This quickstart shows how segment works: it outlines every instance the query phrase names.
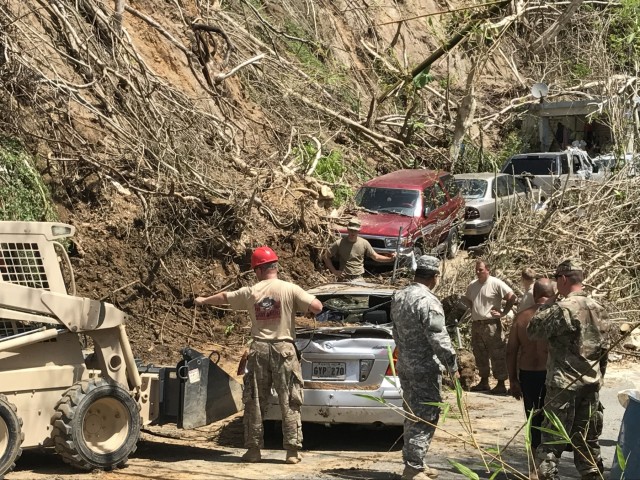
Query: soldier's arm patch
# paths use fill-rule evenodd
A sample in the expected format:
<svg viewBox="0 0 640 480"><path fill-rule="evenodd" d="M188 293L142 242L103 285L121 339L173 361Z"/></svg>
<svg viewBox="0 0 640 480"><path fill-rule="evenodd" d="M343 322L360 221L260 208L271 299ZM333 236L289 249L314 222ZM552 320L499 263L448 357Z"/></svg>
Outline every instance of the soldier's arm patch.
<svg viewBox="0 0 640 480"><path fill-rule="evenodd" d="M431 332L439 333L445 330L445 318L443 309L441 308L434 308L430 309L429 314L428 330Z"/></svg>

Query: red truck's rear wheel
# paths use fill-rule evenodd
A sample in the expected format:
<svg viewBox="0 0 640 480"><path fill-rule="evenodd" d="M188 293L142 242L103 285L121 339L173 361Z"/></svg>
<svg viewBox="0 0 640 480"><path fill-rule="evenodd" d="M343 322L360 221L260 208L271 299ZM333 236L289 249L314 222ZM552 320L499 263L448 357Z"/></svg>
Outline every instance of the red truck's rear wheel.
<svg viewBox="0 0 640 480"><path fill-rule="evenodd" d="M130 454L135 451L140 432L141 424L138 404L123 387L103 379L94 379L74 384L65 394L56 407L56 412L52 421L54 427L53 436L55 449L63 457L64 461L76 467L87 470L94 469L108 470L124 466Z"/></svg>
<svg viewBox="0 0 640 480"><path fill-rule="evenodd" d="M16 406L9 402L5 395L0 395L0 478L4 478L4 474L8 473L15 467L15 463L21 454L21 446L24 436L22 430L22 420L18 417Z"/></svg>

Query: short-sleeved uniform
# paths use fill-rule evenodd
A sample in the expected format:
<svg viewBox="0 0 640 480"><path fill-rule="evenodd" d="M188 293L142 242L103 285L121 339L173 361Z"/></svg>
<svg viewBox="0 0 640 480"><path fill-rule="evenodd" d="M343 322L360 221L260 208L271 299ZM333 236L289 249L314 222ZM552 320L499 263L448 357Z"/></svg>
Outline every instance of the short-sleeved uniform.
<svg viewBox="0 0 640 480"><path fill-rule="evenodd" d="M277 393L282 413L283 445L285 449L292 450L300 449L302 445L302 436L300 410L303 400L303 381L300 367L293 341L295 337L295 312L306 312L315 297L296 285L279 279L271 279L262 281L251 287L245 287L227 294L228 302L234 310L247 310L251 318L251 332L253 340L251 344L247 365L247 373L244 378L244 387L243 400L245 405L244 416L245 446L249 448L263 448L263 417L265 405L273 386Z"/></svg>
<svg viewBox="0 0 640 480"><path fill-rule="evenodd" d="M441 382L440 366L444 365L449 372L455 372L457 368L455 351L445 327L444 311L441 303L428 287L419 283L413 283L395 294L391 306L391 316L393 323L393 334L398 353L397 372L400 379L406 411L411 412L423 421L410 418L405 419L403 456L405 464L417 470L425 470L425 458L439 418L439 408L425 403L432 402L441 402L440 386Z"/></svg>
<svg viewBox="0 0 640 480"><path fill-rule="evenodd" d="M506 365L506 348L502 325L500 318L491 318L491 309L502 310L502 299L513 291L504 281L490 275L484 283L476 279L469 284L465 297L472 302L471 312L472 326L472 348L479 374L483 378L488 378L492 369L494 377L498 380L506 380L508 376Z"/></svg>
<svg viewBox="0 0 640 480"><path fill-rule="evenodd" d="M331 257L337 257L339 261L339 268L346 278L355 278L364 275L364 262L365 258L375 256L375 252L369 242L358 236L355 242L350 242L346 237L335 242L330 246L329 251Z"/></svg>

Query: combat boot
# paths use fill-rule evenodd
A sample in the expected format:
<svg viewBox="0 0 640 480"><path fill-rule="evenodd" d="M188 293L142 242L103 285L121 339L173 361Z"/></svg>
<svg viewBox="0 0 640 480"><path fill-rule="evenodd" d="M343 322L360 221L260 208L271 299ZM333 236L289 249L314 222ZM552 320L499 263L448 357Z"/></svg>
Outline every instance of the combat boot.
<svg viewBox="0 0 640 480"><path fill-rule="evenodd" d="M426 473L429 477L433 478L437 478L439 474L439 472L437 469L429 467L430 466L425 465L424 473Z"/></svg>
<svg viewBox="0 0 640 480"><path fill-rule="evenodd" d="M490 387L488 377L482 377L479 383L474 386L473 385L470 389L471 392L482 392L489 391Z"/></svg>
<svg viewBox="0 0 640 480"><path fill-rule="evenodd" d="M500 380L494 388L490 390L490 394L497 395L506 395L508 392L504 380Z"/></svg>
<svg viewBox="0 0 640 480"><path fill-rule="evenodd" d="M287 450L285 463L290 464L296 464L300 462L301 462L301 457L298 452L297 450Z"/></svg>
<svg viewBox="0 0 640 480"><path fill-rule="evenodd" d="M245 453L242 457L241 456L243 462L252 463L260 462L261 460L261 452L259 448L255 447L250 447Z"/></svg>
<svg viewBox="0 0 640 480"><path fill-rule="evenodd" d="M431 477L424 471L418 470L414 468L407 465L405 467L400 480L433 480L433 477Z"/></svg>

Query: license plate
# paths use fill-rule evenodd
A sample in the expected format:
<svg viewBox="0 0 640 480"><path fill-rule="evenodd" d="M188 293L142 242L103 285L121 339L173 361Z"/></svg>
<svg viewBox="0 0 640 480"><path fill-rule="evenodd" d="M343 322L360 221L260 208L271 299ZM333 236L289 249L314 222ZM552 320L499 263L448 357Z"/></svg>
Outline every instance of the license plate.
<svg viewBox="0 0 640 480"><path fill-rule="evenodd" d="M346 363L342 362L312 362L312 379L325 379L342 380L346 379Z"/></svg>

